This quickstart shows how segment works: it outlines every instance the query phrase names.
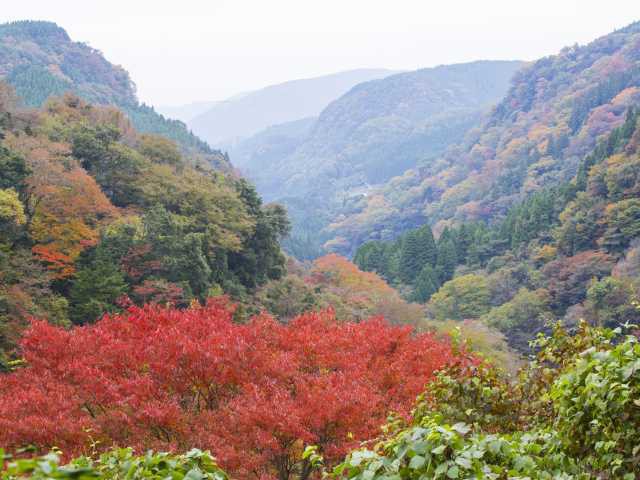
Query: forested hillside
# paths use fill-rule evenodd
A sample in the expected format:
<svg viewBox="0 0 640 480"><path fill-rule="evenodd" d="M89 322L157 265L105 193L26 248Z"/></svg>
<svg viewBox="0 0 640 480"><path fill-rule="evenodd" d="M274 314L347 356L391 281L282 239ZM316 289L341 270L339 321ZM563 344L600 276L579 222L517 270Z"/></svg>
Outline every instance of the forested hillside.
<svg viewBox="0 0 640 480"><path fill-rule="evenodd" d="M13 86L25 106L40 107L50 97L72 92L90 103L117 106L127 114L137 129L142 132L162 135L177 142L184 148L204 157L218 168L230 169L228 158L218 151L212 149L204 142L190 132L184 123L166 118L159 114L151 107L139 102L136 96L135 86L127 71L108 62L99 51L83 43L72 41L64 29L51 22L31 21L21 21L0 25L0 78Z"/></svg>
<svg viewBox="0 0 640 480"><path fill-rule="evenodd" d="M500 100L507 90L510 78L522 63L518 62L491 62L487 61L433 68L398 74L382 79L361 83L327 106L315 121L309 120L275 126L237 145L231 152L245 174L255 182L259 192L268 199L285 202L291 213L293 228L292 238L285 245L290 252L300 258L312 258L322 253L321 246L327 235L322 230L337 217L351 211L353 202L371 190L371 186L385 181L440 154L451 144L460 141L471 127L479 123L483 113Z"/></svg>
<svg viewBox="0 0 640 480"><path fill-rule="evenodd" d="M318 115L325 106L345 93L356 84L370 80L385 77L396 72L383 69L356 69L317 77L294 80L266 87L259 90L243 93L220 102L191 119L189 126L199 135L213 145L232 146L235 142L249 137L271 126Z"/></svg>
<svg viewBox="0 0 640 480"><path fill-rule="evenodd" d="M582 159L572 181L542 189L510 208L503 219L490 224L480 221L462 223L454 227L445 227L436 242L428 225L409 232L392 242L369 241L359 248L354 261L364 270L375 271L402 290L414 301L427 302L427 313L436 320L480 319L486 325L503 331L513 346L525 351L535 332L545 330L553 320L561 319L565 325L575 325L580 318L593 324L611 327L640 321L640 314L632 304L640 295L640 108L630 107L622 124L600 140L596 148Z"/></svg>
<svg viewBox="0 0 640 480"><path fill-rule="evenodd" d="M444 155L436 158L391 180L383 187L360 199L350 215L336 221L332 227L335 237L331 245L338 250L348 252L354 246L371 239L391 239L406 229L406 225L426 223L436 226L439 233L445 225L466 221L491 220L504 216L509 208L535 191L567 182L575 175L582 159L594 148L598 140L623 122L628 108L638 102L640 91L640 23L636 23L583 46L566 47L557 55L541 59L518 72L507 95L494 110L481 128L470 133L465 141L452 148Z"/></svg>
<svg viewBox="0 0 640 480"><path fill-rule="evenodd" d="M278 241L289 229L285 211L277 205L263 206L253 187L244 180L222 175L205 162L183 155L175 143L162 137L137 132L123 113L112 107L92 106L72 94L48 101L42 110L21 110L10 87L0 82L0 229L0 353L10 353L31 315L58 325L81 324L97 320L103 313L124 309L127 303L168 302L179 306L225 293L241 298L268 280L284 275L284 260Z"/></svg>

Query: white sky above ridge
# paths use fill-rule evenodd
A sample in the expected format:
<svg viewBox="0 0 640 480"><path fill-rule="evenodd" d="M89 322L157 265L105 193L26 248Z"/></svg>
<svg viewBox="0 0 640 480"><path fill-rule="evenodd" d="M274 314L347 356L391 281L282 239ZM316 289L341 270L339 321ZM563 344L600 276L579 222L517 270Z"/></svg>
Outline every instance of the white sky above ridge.
<svg viewBox="0 0 640 480"><path fill-rule="evenodd" d="M557 52L563 46L587 42L640 19L640 0L420 0L129 0L23 0L19 2L3 2L0 21L31 19L54 21L67 30L74 40L85 42L103 52L108 60L127 69L136 83L140 99L154 105L171 105L228 98L238 93L298 78L305 78L357 68L385 68L406 70L483 59L516 59L531 60Z"/></svg>

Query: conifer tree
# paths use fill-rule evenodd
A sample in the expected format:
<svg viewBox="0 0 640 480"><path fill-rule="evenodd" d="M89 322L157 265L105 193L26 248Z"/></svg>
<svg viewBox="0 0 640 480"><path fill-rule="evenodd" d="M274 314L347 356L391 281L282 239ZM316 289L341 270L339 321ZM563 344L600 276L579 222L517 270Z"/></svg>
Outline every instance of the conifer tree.
<svg viewBox="0 0 640 480"><path fill-rule="evenodd" d="M415 284L414 291L411 299L416 302L421 303L426 303L439 288L439 283L436 272L430 264L426 264L422 269L416 279Z"/></svg>
<svg viewBox="0 0 640 480"><path fill-rule="evenodd" d="M436 272L440 281L444 283L452 278L456 267L458 263L456 246L454 242L453 237L449 229L446 227L438 241L438 251L436 267Z"/></svg>
<svg viewBox="0 0 640 480"><path fill-rule="evenodd" d="M405 238L402 246L400 259L399 272L400 280L408 284L412 284L421 268L420 259L420 237L417 231L415 230L408 233Z"/></svg>
<svg viewBox="0 0 640 480"><path fill-rule="evenodd" d="M426 265L435 265L437 256L437 247L431 229L428 225L425 225L408 233L402 246L400 262L400 278L404 283L412 284L422 269Z"/></svg>
<svg viewBox="0 0 640 480"><path fill-rule="evenodd" d="M79 271L70 292L71 308L71 318L74 323L79 324L90 323L96 320L104 313L118 311L115 303L118 298L126 292L127 286L122 273L115 264L107 262L97 262Z"/></svg>
<svg viewBox="0 0 640 480"><path fill-rule="evenodd" d="M435 265L437 258L437 249L435 240L431 229L429 225L424 225L417 230L419 245L418 257L421 268L419 271L426 265L436 266Z"/></svg>

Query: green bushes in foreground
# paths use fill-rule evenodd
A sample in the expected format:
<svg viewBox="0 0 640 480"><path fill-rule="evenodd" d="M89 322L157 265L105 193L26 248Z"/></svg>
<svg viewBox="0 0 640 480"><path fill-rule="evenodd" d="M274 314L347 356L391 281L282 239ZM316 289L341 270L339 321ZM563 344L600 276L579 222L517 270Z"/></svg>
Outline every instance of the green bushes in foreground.
<svg viewBox="0 0 640 480"><path fill-rule="evenodd" d="M640 342L635 335L621 336L620 331L589 327L584 322L573 336L558 326L551 338L540 337L536 344L539 352L537 358L521 371L517 382L502 377L490 366L483 364L462 368L454 366L441 374L419 400L410 423L400 419L392 420L385 428L386 432L378 443L353 452L330 475L338 480L515 479L543 480L550 479L611 479L634 480L640 477Z"/></svg>
<svg viewBox="0 0 640 480"><path fill-rule="evenodd" d="M144 455L135 456L130 448L113 450L102 455L96 460L86 457L80 457L67 464L61 464L61 456L55 452L38 458L13 460L4 456L0 449L0 466L3 457L6 464L0 475L1 480L10 480L22 478L41 479L157 479L186 480L227 480L227 476L218 466L210 453L194 449L182 455L149 452Z"/></svg>

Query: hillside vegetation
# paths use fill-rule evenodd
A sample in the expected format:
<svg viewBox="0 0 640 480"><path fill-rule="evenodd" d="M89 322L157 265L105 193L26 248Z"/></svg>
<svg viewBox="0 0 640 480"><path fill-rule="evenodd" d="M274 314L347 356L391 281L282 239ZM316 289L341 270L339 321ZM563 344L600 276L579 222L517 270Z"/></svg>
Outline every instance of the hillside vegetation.
<svg viewBox="0 0 640 480"><path fill-rule="evenodd" d="M321 231L345 212L350 212L353 204L374 185L385 181L440 154L450 145L461 140L467 130L480 121L482 113L498 102L507 91L510 78L522 63L518 62L492 62L488 61L438 67L393 75L382 79L361 83L327 106L316 120L310 119L271 127L238 145L230 151L238 165L256 184L258 191L268 199L285 203L291 213L293 232L291 240L285 243L287 250L300 258L312 258L321 254L321 243L329 237Z"/></svg>
<svg viewBox="0 0 640 480"><path fill-rule="evenodd" d="M286 212L278 205L264 206L255 191L245 180L224 176L206 163L196 163L192 158L183 156L176 144L160 136L138 133L123 113L112 107L93 106L72 95L49 101L42 111L18 110L10 87L0 83L0 227L0 352L9 353L30 316L45 318L58 325L91 323L104 313L121 309L120 299L135 303L158 302L186 306L192 301L227 292L240 298L268 280L284 275L284 259L277 240L288 231Z"/></svg>
<svg viewBox="0 0 640 480"><path fill-rule="evenodd" d="M563 319L565 324L573 325L582 317L594 324L612 327L640 320L640 316L631 303L640 297L640 156L640 109L629 107L624 123L602 139L592 153L583 158L573 179L567 183L541 190L509 209L504 219L488 225L483 222L465 222L455 227L446 227L436 242L428 225L409 232L391 242L369 241L358 249L354 261L364 270L375 271L400 288L408 286L408 298L427 303L429 314L437 320L478 318L505 333L513 345L525 351L532 334L545 328L552 319Z"/></svg>
<svg viewBox="0 0 640 480"><path fill-rule="evenodd" d="M358 69L317 77L295 80L269 86L262 89L238 95L218 103L190 120L189 125L196 133L213 145L221 146L232 145L239 140L249 137L270 126L318 115L325 106L345 93L356 84L366 81L391 75L394 71L381 69Z"/></svg>
<svg viewBox="0 0 640 480"><path fill-rule="evenodd" d="M41 107L50 96L60 96L69 91L94 104L117 106L128 115L136 128L142 132L162 135L173 140L192 153L200 155L219 168L230 169L228 158L218 151L212 149L204 142L190 132L184 123L166 118L156 112L153 108L138 101L134 84L127 71L108 62L99 51L83 43L72 41L64 29L51 22L31 21L20 21L0 25L0 78L14 87L23 104L30 107Z"/></svg>
<svg viewBox="0 0 640 480"><path fill-rule="evenodd" d="M392 179L383 187L360 199L350 215L337 219L332 226L334 238L330 245L338 251L347 252L367 240L392 239L411 225L426 223L437 226L438 233L447 225L468 221L492 221L505 215L508 209L535 191L569 181L576 173L582 160L596 145L599 139L623 122L628 108L638 102L640 91L640 23L636 23L584 46L567 47L557 55L543 58L517 72L509 91L480 129L471 132L465 141L449 149L447 153Z"/></svg>

